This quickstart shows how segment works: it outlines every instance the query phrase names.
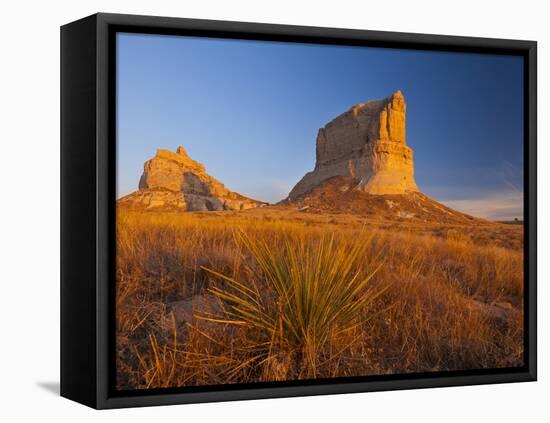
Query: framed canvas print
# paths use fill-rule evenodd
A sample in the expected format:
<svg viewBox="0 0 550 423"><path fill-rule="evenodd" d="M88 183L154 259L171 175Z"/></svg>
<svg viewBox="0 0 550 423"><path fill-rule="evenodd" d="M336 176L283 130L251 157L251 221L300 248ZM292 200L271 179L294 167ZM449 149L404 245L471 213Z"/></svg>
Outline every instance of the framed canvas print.
<svg viewBox="0 0 550 423"><path fill-rule="evenodd" d="M61 27L61 394L94 408L106 408L525 381L536 381L536 42L104 14L97 14Z"/></svg>

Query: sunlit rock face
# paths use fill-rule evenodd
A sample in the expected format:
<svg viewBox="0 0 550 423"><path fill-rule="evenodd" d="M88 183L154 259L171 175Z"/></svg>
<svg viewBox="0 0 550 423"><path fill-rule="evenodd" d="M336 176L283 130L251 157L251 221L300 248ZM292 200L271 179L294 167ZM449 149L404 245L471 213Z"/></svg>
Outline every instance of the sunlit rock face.
<svg viewBox="0 0 550 423"><path fill-rule="evenodd" d="M154 209L165 208L177 209L185 211L204 211L243 210L257 207L266 204L231 191L215 178L207 174L204 165L190 158L184 148L180 146L175 152L169 150L159 149L153 158L145 162L144 170L139 182L139 190L119 200L120 204L138 208Z"/></svg>
<svg viewBox="0 0 550 423"><path fill-rule="evenodd" d="M403 194L409 191L418 191L414 178L413 151L406 144L406 104L401 90L382 100L373 100L357 105L334 119L319 130L316 143L316 160L315 169L304 176L292 190L289 195L290 199L303 195L324 181L335 176L351 176L356 180L358 189L370 194Z"/></svg>

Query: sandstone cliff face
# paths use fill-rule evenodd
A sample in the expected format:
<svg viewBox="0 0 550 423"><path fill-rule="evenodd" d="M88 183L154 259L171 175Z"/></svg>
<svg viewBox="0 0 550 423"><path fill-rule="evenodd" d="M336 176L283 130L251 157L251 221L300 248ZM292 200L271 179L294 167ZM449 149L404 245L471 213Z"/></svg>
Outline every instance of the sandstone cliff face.
<svg viewBox="0 0 550 423"><path fill-rule="evenodd" d="M413 152L406 144L406 104L402 93L399 90L384 100L373 100L357 105L334 119L318 132L316 144L316 162L315 169L304 176L288 195L291 200L306 193L324 181L335 176L352 176L357 183L357 189L370 194L403 194L410 191L418 191L414 178Z"/></svg>
<svg viewBox="0 0 550 423"><path fill-rule="evenodd" d="M188 211L204 211L243 210L257 207L266 204L230 191L220 182L206 173L204 165L190 158L184 148L180 146L175 153L169 150L158 149L155 157L145 163L144 170L139 182L139 190L119 200L119 204L140 208L173 208Z"/></svg>

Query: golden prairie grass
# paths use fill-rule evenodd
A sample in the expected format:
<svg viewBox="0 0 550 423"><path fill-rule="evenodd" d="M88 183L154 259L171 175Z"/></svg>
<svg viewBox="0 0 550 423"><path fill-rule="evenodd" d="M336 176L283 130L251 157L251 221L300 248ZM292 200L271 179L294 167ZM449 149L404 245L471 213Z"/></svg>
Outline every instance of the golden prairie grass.
<svg viewBox="0 0 550 423"><path fill-rule="evenodd" d="M475 241L458 230L446 230L444 236L385 229L352 221L341 225L327 218L326 224L303 216L302 220L219 213L151 214L119 210L117 218L117 278L116 282L117 360L117 388L130 389L285 380L519 366L523 359L523 251ZM184 318L175 318L181 305L188 308ZM501 232L508 228L494 225ZM494 305L506 305L505 310Z"/></svg>
<svg viewBox="0 0 550 423"><path fill-rule="evenodd" d="M316 376L318 352L331 336L351 330L367 307L383 290L376 292L368 289L369 282L383 264L366 260L370 239L360 242L350 242L337 246L333 234L321 237L316 243L302 236L292 238L288 233L281 241L273 240L269 245L265 239L250 236L243 232L237 232L235 241L244 246L246 252L257 265L248 282L241 282L210 269L201 267L213 275L225 281L227 286L214 286L208 290L226 305L221 317L211 316L199 317L207 321L254 328L259 334L263 334L264 347L263 362L269 361L274 347L284 351L301 355L303 365L308 368L311 376ZM264 286L260 286L256 281L264 281Z"/></svg>

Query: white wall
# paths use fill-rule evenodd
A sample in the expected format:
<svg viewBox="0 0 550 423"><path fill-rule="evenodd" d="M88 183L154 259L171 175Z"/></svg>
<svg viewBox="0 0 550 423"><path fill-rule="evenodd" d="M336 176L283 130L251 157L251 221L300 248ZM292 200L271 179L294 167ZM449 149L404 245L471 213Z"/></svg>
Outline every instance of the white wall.
<svg viewBox="0 0 550 423"><path fill-rule="evenodd" d="M250 421L299 422L335 421L339 422L374 421L440 422L491 421L503 422L542 421L549 418L549 370L543 355L548 353L549 306L547 281L549 276L550 229L544 217L550 212L550 166L541 166L539 173L539 222L540 227L539 320L539 382L531 383L287 399L96 412L56 396L51 391L58 381L59 242L59 26L97 11L352 28L539 40L539 158L550 158L548 97L550 68L548 17L543 1L480 1L462 0L453 2L416 0L362 1L316 1L309 3L293 0L247 1L243 0L195 1L140 0L12 1L2 3L0 86L2 109L0 124L0 223L1 267L0 344L0 420L7 421L36 419L86 422L100 418L106 421L151 421L246 422Z"/></svg>

